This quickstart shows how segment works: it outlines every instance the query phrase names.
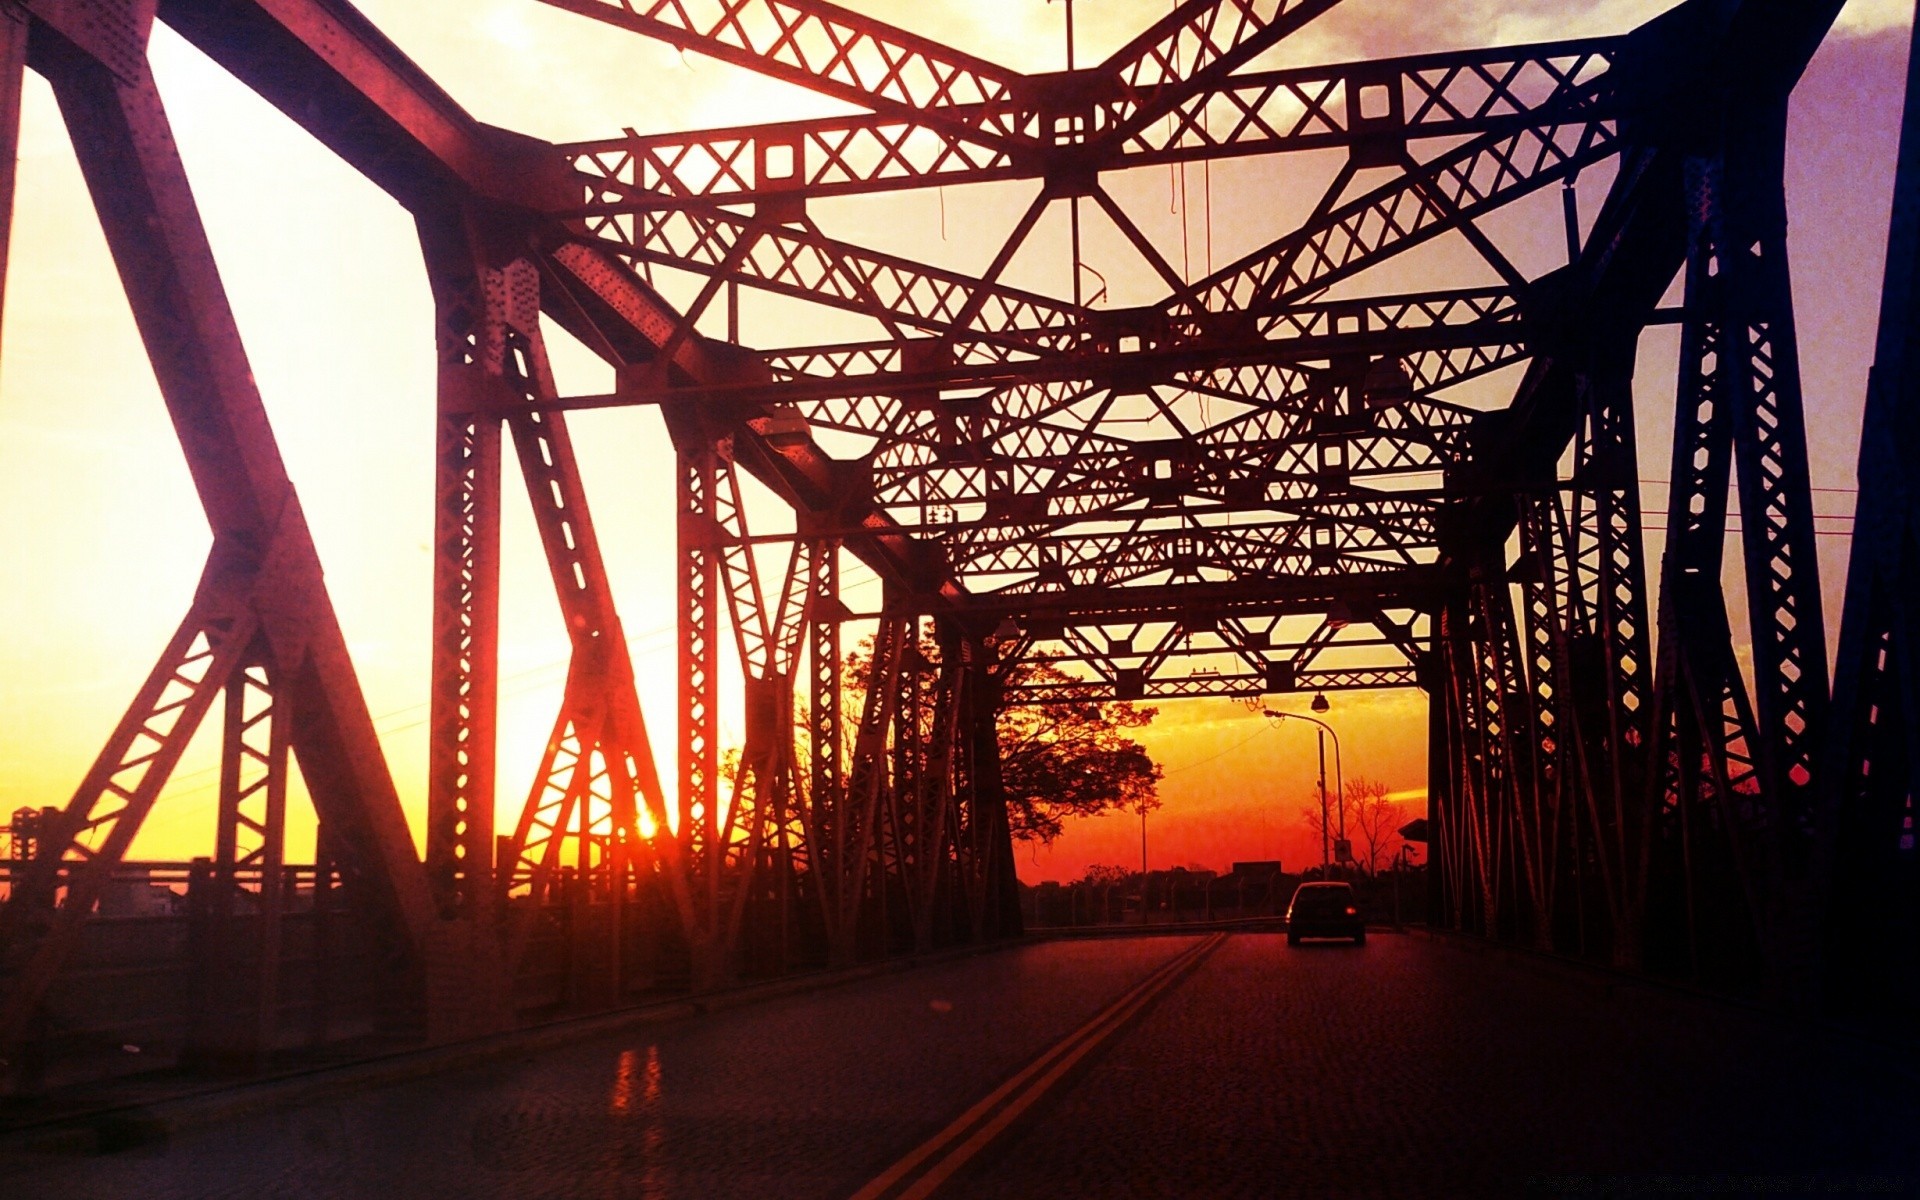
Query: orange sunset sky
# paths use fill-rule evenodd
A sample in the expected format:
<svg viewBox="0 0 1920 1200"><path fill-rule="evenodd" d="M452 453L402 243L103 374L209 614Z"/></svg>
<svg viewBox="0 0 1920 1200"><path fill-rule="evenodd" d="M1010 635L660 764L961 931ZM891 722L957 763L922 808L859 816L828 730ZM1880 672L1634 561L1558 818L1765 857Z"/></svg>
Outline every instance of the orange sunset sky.
<svg viewBox="0 0 1920 1200"><path fill-rule="evenodd" d="M278 113L160 26L152 58L260 387L311 524L370 707L417 834L425 792L434 372L431 306L411 216ZM0 629L0 807L64 803L186 608L210 539L48 88L29 76L0 366ZM1814 484L1818 513L1850 514L1859 413L1874 332L1911 2L1852 0L1795 97L1788 182ZM837 103L526 0L359 0L364 12L480 119L556 142L845 112ZM1152 866L1278 857L1297 868L1320 852L1298 818L1313 789L1313 728L1268 721L1227 700L1169 702L1143 739L1167 773L1149 831ZM572 427L657 748L673 746L672 454L657 413L635 410L575 414ZM1662 0L1350 0L1272 56L1275 65L1624 31L1669 6ZM530 521L510 475L504 512L500 825L510 830L560 699L568 649ZM1114 184L1184 250L1194 277L1282 233L1337 164L1302 155L1188 168L1184 210L1168 167ZM827 233L945 265L984 267L1037 184L825 204L816 213ZM1039 0L841 0L850 6L1025 71L1063 68L1062 6ZM1347 778L1377 777L1417 816L1426 796L1425 700L1419 692L1333 695ZM134 857L175 858L211 852L216 773L205 730L136 841ZM1053 846L1019 850L1024 879L1074 878L1091 862L1138 864L1139 820L1127 814L1077 823ZM1647 335L1638 383L1643 477L1666 479L1676 339L1669 328ZM1095 62L1169 7L1165 0L1078 0L1079 62ZM1009 281L1063 294L1064 220L1054 213ZM1113 303L1145 302L1150 281L1113 236L1090 232L1086 259L1113 280ZM611 391L611 373L556 330L550 343L563 394ZM1528 271L1551 266L1562 235L1554 215L1537 229L1488 223ZM1822 520L1829 627L1837 626L1849 520ZM1461 286L1438 253L1406 265L1403 286ZM827 323L783 330L794 343L863 335L868 327ZM868 571L849 572L849 605L870 610L880 590ZM311 818L295 817L290 858L311 854ZM782 311L748 309L752 329L781 329ZM770 501L755 511L759 529L781 526ZM1203 186L1213 194L1210 230L1195 208ZM1513 387L1510 373L1487 382L1488 398ZM1661 513L1665 488L1653 484L1644 503ZM1605 179L1581 191L1590 215ZM1662 550L1658 528L1648 531L1648 563ZM1307 695L1275 702L1305 712Z"/></svg>

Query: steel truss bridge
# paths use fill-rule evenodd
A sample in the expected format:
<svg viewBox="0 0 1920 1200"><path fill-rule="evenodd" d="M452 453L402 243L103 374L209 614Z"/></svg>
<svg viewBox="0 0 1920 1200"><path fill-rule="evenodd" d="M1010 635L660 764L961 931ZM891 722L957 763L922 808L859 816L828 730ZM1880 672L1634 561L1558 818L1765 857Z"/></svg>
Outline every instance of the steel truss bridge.
<svg viewBox="0 0 1920 1200"><path fill-rule="evenodd" d="M1418 687L1428 698L1434 904L1458 928L1776 999L1910 1017L1920 993L1912 795L1920 728L1914 503L1902 471L1920 458L1913 288L1920 263L1920 143L1905 139L1837 663L1828 662L1789 274L1782 168L1788 98L1841 0L1692 0L1617 36L1314 66L1266 66L1336 0L1185 0L1097 65L1021 74L822 0L545 0L624 38L649 38L842 100L859 115L558 146L478 123L344 0L5 0L0 3L0 126L12 142L25 69L52 84L215 539L193 604L67 806L19 816L0 927L0 1047L17 1089L52 1079L101 1027L102 900L192 734L218 720L222 762L217 844L187 868L189 911L147 996L187 996L166 1036L182 1061L240 1062L353 1034L445 1039L512 1025L539 995L573 1005L1017 932L1013 864L993 718L1002 704ZM425 861L417 855L148 68L145 43L157 18L289 116L414 215L437 314L438 371L430 763ZM628 404L659 408L676 449L679 713L664 784L568 430L568 412ZM502 456L517 460L573 647L563 702L517 822L495 827ZM1124 171L1314 151L1342 163L1306 215L1228 265L1195 278L1125 202ZM961 272L862 245L846 199L1023 180L1031 200L983 271ZM1654 591L1644 548L1633 388L1643 330L1677 324L1680 344L1665 548ZM1081 221L1105 221L1158 283L1149 303L1107 302L1078 262ZM885 580L864 692L844 693L842 569L856 560ZM561 395L542 338L546 317L617 369L612 394ZM1012 266L1064 209L1075 241L1066 287L1016 287ZM1564 266L1529 276L1494 235L1517 212L1565 243ZM318 862L289 864L282 844L292 759L320 817ZM721 674L745 675L745 745L722 771ZM1729 612L1721 583L1734 484L1746 612ZM748 529L747 477L792 510L773 533ZM794 328L867 329L854 340L792 345ZM1062 666L1034 683L1011 668L1040 657Z"/></svg>

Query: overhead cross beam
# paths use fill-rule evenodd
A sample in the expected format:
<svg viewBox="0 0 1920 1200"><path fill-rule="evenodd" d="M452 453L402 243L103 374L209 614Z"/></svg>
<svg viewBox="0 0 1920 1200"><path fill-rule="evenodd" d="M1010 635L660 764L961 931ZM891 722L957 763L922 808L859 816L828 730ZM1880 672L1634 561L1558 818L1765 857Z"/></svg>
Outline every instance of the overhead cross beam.
<svg viewBox="0 0 1920 1200"><path fill-rule="evenodd" d="M550 4L852 104L859 115L554 146L477 123L343 0L28 0L0 5L0 141L17 141L19 77L31 66L53 81L216 539L188 616L0 913L0 1042L18 1041L194 729L225 702L211 914L225 927L251 888L261 915L248 970L260 1007L238 1040L194 1035L197 1054L258 1057L276 1034L289 772L305 775L353 907L376 927L435 1037L511 1022L511 976L564 921L567 1001L613 1003L632 986L630 913L666 920L696 988L812 950L830 962L1019 926L997 714L1006 705L1420 686L1429 695L1436 911L1458 927L1800 1001L1819 987L1819 923L1836 862L1866 864L1871 899L1904 914L1910 839L1898 840L1903 721L1901 560L1880 546L1850 596L1832 744L1780 179L1786 98L1839 3L1688 0L1626 36L1270 70L1254 68L1334 0L1185 0L1098 65L1025 75L822 0L547 0ZM154 12L408 207L419 227L437 314L435 561L426 862L416 858L145 65ZM657 764L567 422L571 410L657 405L676 446L678 761ZM573 651L564 696L512 834L495 834L500 487L510 438ZM1223 268L1190 268L1107 175L1301 150L1343 155L1309 215ZM974 271L870 249L834 228L843 197L1029 180L1028 201ZM1643 557L1632 387L1642 330L1673 318L1683 345L1666 559L1656 604ZM1491 220L1559 183L1568 265L1534 278ZM1121 309L1083 287L1082 213L1107 222L1151 302ZM1753 686L1747 687L1720 583L1729 479L1740 483ZM610 395L560 396L544 353L549 320L616 369ZM746 288L864 320L861 332L799 336L740 303ZM1055 203L1069 206L1068 296L1028 283ZM1900 351L1884 330L1874 429L1899 446ZM1444 237L1458 278L1411 289L1395 270ZM848 608L842 549L883 579L875 612ZM745 741L729 775L723 679L738 660ZM1897 487L1870 474L1871 528L1900 544ZM1610 159L1604 202L1583 222L1576 180ZM844 644L857 617L879 621L871 654ZM793 520L761 521L751 477ZM1685 305L1655 307L1684 264ZM1886 326L1908 320L1891 285Z"/></svg>
<svg viewBox="0 0 1920 1200"><path fill-rule="evenodd" d="M1054 162L1067 159L1082 174L1291 151L1346 149L1374 157L1392 156L1410 141L1510 132L1572 98L1574 91L1613 66L1621 40L1599 38L1226 76L1190 92L1165 116L1087 145L1076 143L1049 154L1023 153L1004 145L984 145L905 119L880 115L804 120L672 134L633 134L561 147L586 191L581 217L750 203L785 206L838 196L1049 177L1065 170Z"/></svg>

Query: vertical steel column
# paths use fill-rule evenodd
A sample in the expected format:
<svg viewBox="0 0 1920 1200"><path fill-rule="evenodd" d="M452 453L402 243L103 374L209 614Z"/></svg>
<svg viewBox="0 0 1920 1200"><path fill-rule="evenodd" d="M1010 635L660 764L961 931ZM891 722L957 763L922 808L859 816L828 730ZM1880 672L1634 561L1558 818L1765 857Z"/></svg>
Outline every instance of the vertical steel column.
<svg viewBox="0 0 1920 1200"><path fill-rule="evenodd" d="M53 828L43 831L35 858L14 877L7 904L0 908L0 975L7 987L0 999L0 1058L12 1059L46 992L75 945L80 925L91 913L197 728L242 662L260 629L253 613L226 593L226 580L210 565L195 603Z"/></svg>
<svg viewBox="0 0 1920 1200"><path fill-rule="evenodd" d="M497 388L572 651L566 690L543 761L495 879L501 901L524 886L529 897L515 915L508 938L508 962L517 961L571 841L583 896L598 892L617 900L631 855L650 853L663 864L662 877L685 929L697 924L643 716L639 708L629 647L616 609L564 413L547 410L557 391L541 328L542 286L538 269L529 259L518 258L482 271L486 307L484 363L499 373ZM595 956L610 967L589 984L603 997L620 991L620 921L610 920L605 954L583 945L572 948L581 963ZM657 836L649 843L639 839L643 803ZM572 926L584 938L591 923L581 919Z"/></svg>
<svg viewBox="0 0 1920 1200"><path fill-rule="evenodd" d="M1483 636L1476 656L1478 723L1485 759L1481 870L1488 889L1486 915L1490 935L1516 937L1530 924L1536 937L1543 934L1541 926L1516 910L1534 897L1522 843L1528 790L1535 790L1530 754L1535 723L1528 712L1531 693L1519 664L1519 643L1510 588L1503 572L1494 574L1476 586L1479 626Z"/></svg>
<svg viewBox="0 0 1920 1200"><path fill-rule="evenodd" d="M1784 111L1763 116L1717 155L1689 159L1685 175L1691 222L1687 261L1688 318L1683 333L1667 555L1663 570L1658 711L1669 743L1667 777L1680 789L1667 797L1666 895L1686 917L1692 946L1729 947L1727 904L1746 909L1752 940L1773 989L1785 998L1803 997L1811 984L1814 746L1826 727L1825 655L1785 250L1779 155L1784 133ZM1734 656L1719 580L1727 509L1727 480L1737 453L1758 706L1751 704ZM1695 929L1696 901L1711 905L1711 938ZM1735 984L1748 970L1731 960L1722 968ZM1705 884L1702 871L1729 873ZM1705 788L1716 811L1702 811ZM1704 760L1693 762L1695 736Z"/></svg>
<svg viewBox="0 0 1920 1200"><path fill-rule="evenodd" d="M814 541L811 556L810 652L811 684L810 695L811 785L810 807L816 812L830 811L841 786L842 756L841 730L842 712L839 576L839 545L835 540Z"/></svg>
<svg viewBox="0 0 1920 1200"><path fill-rule="evenodd" d="M1453 767L1455 735L1449 704L1448 669L1451 659L1445 644L1446 607L1432 613L1428 646L1417 662L1419 681L1427 697L1427 901L1429 922L1438 927L1458 928L1458 908L1452 897L1453 875L1449 861L1457 788Z"/></svg>
<svg viewBox="0 0 1920 1200"><path fill-rule="evenodd" d="M1497 933L1496 913L1500 897L1495 859L1498 767L1490 750L1481 695L1484 689L1482 652L1476 646L1487 638L1475 584L1443 609L1442 631L1450 771L1453 788L1451 818L1442 832L1451 889L1450 902L1457 928L1491 937Z"/></svg>
<svg viewBox="0 0 1920 1200"><path fill-rule="evenodd" d="M3 316L16 186L21 98L27 55L30 20L26 12L12 4L0 5L0 316Z"/></svg>
<svg viewBox="0 0 1920 1200"><path fill-rule="evenodd" d="M722 522L722 506L738 498L723 499L722 482L731 483L724 447L697 421L674 430L677 470L679 573L679 823L677 838L689 893L686 926L695 986L706 989L729 982L738 971L736 937L744 893L729 888L733 874L753 869L751 859L733 864L735 812L723 810L719 781L718 676L723 598L722 567L728 533ZM750 837L763 835L756 821ZM749 575L747 586L756 587L758 581ZM760 752L758 738L750 749ZM745 793L737 787L735 801Z"/></svg>
<svg viewBox="0 0 1920 1200"><path fill-rule="evenodd" d="M738 945L749 904L758 896L763 902L778 899L763 890L787 864L772 860L775 846L793 848L794 832L788 817L793 748L794 673L805 623L810 583L808 555L798 539L791 547L772 603L762 580L729 436L716 442L712 497L718 577L744 678L745 739L714 854L721 862L707 903L714 939L729 957ZM786 919L762 913L763 919L779 921L783 940ZM774 886L785 888L785 876Z"/></svg>
<svg viewBox="0 0 1920 1200"><path fill-rule="evenodd" d="M954 841L959 824L955 809L960 802L957 765L970 754L964 745L970 678L958 633L944 620L937 626L937 662L916 653L909 658L910 671L903 667L896 727L896 764L888 842L892 869L896 873L906 909L906 923L917 953L933 948L939 930L953 927Z"/></svg>
<svg viewBox="0 0 1920 1200"><path fill-rule="evenodd" d="M676 448L677 477L679 752L679 817L677 835L696 895L708 894L717 884L724 848L719 845L718 762L718 616L719 528L713 516L718 462L711 442L705 439Z"/></svg>
<svg viewBox="0 0 1920 1200"><path fill-rule="evenodd" d="M1587 379L1575 447L1567 538L1572 572L1572 598L1580 614L1568 652L1568 695L1576 739L1578 783L1571 795L1579 810L1566 822L1575 871L1574 919L1585 941L1587 892L1598 887L1606 910L1608 952L1615 965L1636 970L1641 964L1651 795L1649 785L1655 707L1632 389L1636 336L1624 333L1599 345Z"/></svg>
<svg viewBox="0 0 1920 1200"><path fill-rule="evenodd" d="M1920 795L1920 573L1920 492L1913 483L1914 464L1920 461L1920 209L1920 53L1910 54L1874 367L1869 379L1858 467L1859 491L1835 674L1833 731L1826 784L1834 792L1824 946L1826 1005L1837 1013L1906 1021L1920 1004L1920 853L1915 796ZM1913 51L1920 51L1920 25L1915 28Z"/></svg>
<svg viewBox="0 0 1920 1200"><path fill-rule="evenodd" d="M975 937L1001 938L1019 935L1023 925L998 736L998 716L1003 703L1004 672L1018 659L1014 656L1002 657L997 647L978 644L969 662L976 674L968 689L969 713L968 720L973 846L982 859L978 867L983 885L976 910L981 918L972 931Z"/></svg>
<svg viewBox="0 0 1920 1200"><path fill-rule="evenodd" d="M1778 937L1810 938L1812 914L1807 906L1812 830L1819 809L1818 756L1827 731L1829 702L1827 658L1788 255L1784 190L1785 103L1778 111L1748 123L1726 151L1715 252L1727 282L1714 299L1724 306L1728 384L1740 501L1761 769L1768 800L1777 883L1795 894L1769 916ZM1801 964L1814 951L1810 945L1776 945L1776 952Z"/></svg>
<svg viewBox="0 0 1920 1200"><path fill-rule="evenodd" d="M1527 890L1530 940L1539 948L1554 947L1560 881L1564 866L1562 827L1572 784L1578 739L1568 661L1570 631L1579 624L1564 534L1562 506L1556 490L1520 499L1521 558L1517 568L1523 605L1519 620L1524 647L1523 662L1506 668L1515 683L1524 681L1527 690L1516 749L1523 759L1524 771L1517 775L1516 830L1522 880Z"/></svg>
<svg viewBox="0 0 1920 1200"><path fill-rule="evenodd" d="M847 966L858 957L858 938L877 841L881 794L887 783L888 745L906 636L906 622L896 617L882 617L875 638L860 723L848 764L846 780L827 805L816 804L813 849L815 869L826 921L830 964Z"/></svg>
<svg viewBox="0 0 1920 1200"><path fill-rule="evenodd" d="M474 257L460 213L419 222L435 304L439 369L436 420L434 562L426 860L440 915L490 923L493 917L498 669L499 533L502 419L490 402L502 391L497 340L488 338L483 266Z"/></svg>
<svg viewBox="0 0 1920 1200"><path fill-rule="evenodd" d="M292 739L320 816L339 832L344 882L410 1001L427 996L416 984L439 961L426 882L322 579L320 565L258 392L162 105L143 58L152 4L55 9L58 26L35 26L31 64L51 82L215 540L215 549L194 608L67 810L44 877L32 879L16 898L55 894L62 860L75 860L64 903L49 925L37 920L29 937L7 935L9 958L22 964L0 1003L0 1047L10 1047L32 1017L106 880L140 826L184 745L247 647L262 636L286 693ZM428 996L424 1011L431 1030L443 1014Z"/></svg>
<svg viewBox="0 0 1920 1200"><path fill-rule="evenodd" d="M289 734L273 671L257 659L231 676L226 686L213 878L212 969L208 1009L196 1015L200 1033L193 1057L218 1065L254 1069L263 1067L277 1040L282 921L285 905L283 865ZM239 920L248 875L255 876L251 921ZM239 928L252 924L250 962L237 956Z"/></svg>
<svg viewBox="0 0 1920 1200"><path fill-rule="evenodd" d="M918 948L920 909L917 899L917 885L926 818L926 800L935 785L929 774L936 759L928 740L928 686L933 665L922 652L920 621L910 617L895 698L890 780L884 791L881 838L881 882L891 909L886 935L890 946L896 938L896 928Z"/></svg>

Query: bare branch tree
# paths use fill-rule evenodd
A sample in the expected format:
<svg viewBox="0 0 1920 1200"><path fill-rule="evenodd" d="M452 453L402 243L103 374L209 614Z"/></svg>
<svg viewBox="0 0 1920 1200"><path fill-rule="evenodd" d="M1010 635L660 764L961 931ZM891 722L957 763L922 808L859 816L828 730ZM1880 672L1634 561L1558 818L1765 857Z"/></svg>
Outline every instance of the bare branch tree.
<svg viewBox="0 0 1920 1200"><path fill-rule="evenodd" d="M1383 864L1390 862L1399 838L1398 829L1405 821L1400 806L1388 798L1387 784L1375 779L1357 777L1346 782L1346 811L1348 828L1359 851L1358 857L1368 874L1376 874Z"/></svg>

